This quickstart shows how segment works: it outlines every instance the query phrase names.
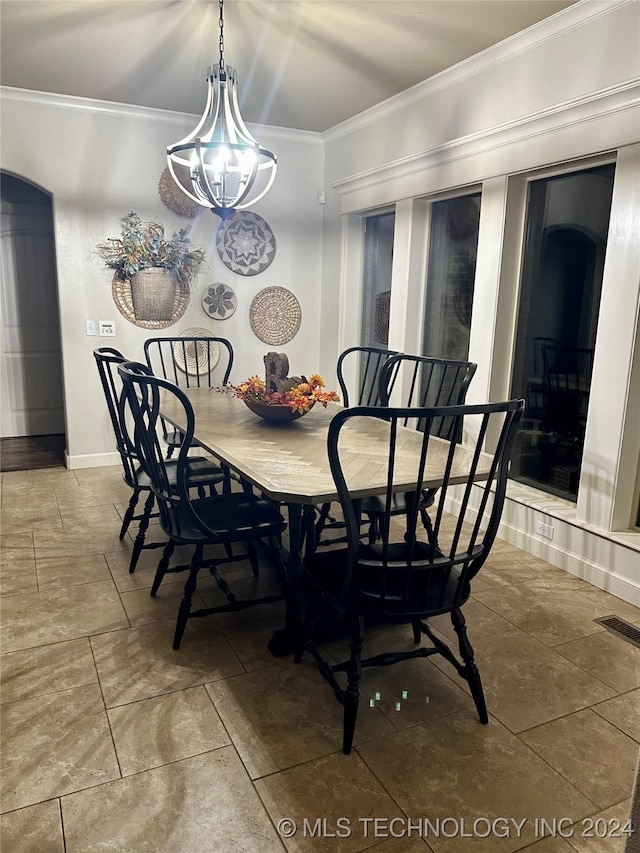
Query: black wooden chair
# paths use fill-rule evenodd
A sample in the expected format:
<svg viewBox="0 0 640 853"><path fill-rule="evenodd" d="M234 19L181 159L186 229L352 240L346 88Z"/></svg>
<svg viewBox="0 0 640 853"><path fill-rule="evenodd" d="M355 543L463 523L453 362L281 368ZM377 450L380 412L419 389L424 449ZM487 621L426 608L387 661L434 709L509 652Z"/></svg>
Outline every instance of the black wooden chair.
<svg viewBox="0 0 640 853"><path fill-rule="evenodd" d="M363 346L356 346L345 349L340 355L337 362L337 376L341 394L341 403L346 408L353 406L380 406L380 389L379 378L382 367L390 357L398 355L398 351L380 348ZM317 508L318 517L315 524L315 533L316 545L329 545L345 541L344 536L331 538L323 535L326 530L344 529L344 522L331 516L331 503L326 503Z"/></svg>
<svg viewBox="0 0 640 853"><path fill-rule="evenodd" d="M273 503L254 495L248 487L245 491L202 497L194 497L189 472L190 459L188 455L194 439L195 419L192 406L184 391L169 381L152 375L147 366L127 361L118 368L124 384L126 401L134 424L133 438L138 455L150 478L150 485L158 506L161 527L169 539L159 563L150 596L155 597L165 574L188 570L188 576L178 613L173 648L178 650L188 619L220 612L243 610L250 607L282 600L283 595L272 595L251 599L238 599L218 570L220 565L248 558L256 576L258 569L256 543L259 538L268 540L274 558L285 582L284 564L280 556L279 538L286 525L282 516ZM162 450L160 434L160 403L162 394L173 396L183 408L185 426L175 462L166 459ZM194 611L190 609L196 588L198 572L203 568L207 568L226 597L228 603ZM190 566L170 566L171 557L176 546L194 546ZM205 546L223 545L228 556L203 559ZM232 543L246 543L247 555L231 555L230 551ZM176 477L172 477L172 463L175 467Z"/></svg>
<svg viewBox="0 0 640 853"><path fill-rule="evenodd" d="M294 659L299 662L306 648L311 651L321 673L344 708L343 753L351 752L358 710L361 668L390 665L411 658L442 654L468 683L482 724L488 717L480 676L467 635L462 608L470 596L472 582L486 560L497 533L503 507L511 449L524 406L523 399L509 402L481 405L418 409L361 407L339 412L331 422L328 435L328 456L347 527L347 548L306 554L303 565L313 593L299 637ZM359 502L349 494L348 474L341 465L340 432L355 418L384 420L389 426L389 451L383 470L388 484L383 500L387 514L380 541L373 545L361 543L359 527ZM402 423L408 418L419 418L426 424L412 470L404 460L402 473L404 483L410 476L416 485L408 497L403 523L391 523L394 471L402 441ZM431 646L361 658L366 620L411 625L416 645L424 634L431 642ZM321 606L327 604L345 617L350 630L351 648L349 660L336 664L323 658L314 640L314 629ZM418 522L424 482L433 464L444 476L433 512L433 536L429 537ZM428 624L428 618L450 613L459 644L460 661ZM454 458L461 448L456 441L432 436L432 424L447 420L449 436L463 434L469 462L465 476L455 475ZM484 464L481 450L486 435L499 436L487 480L475 482ZM455 508L453 519L444 512L449 498Z"/></svg>
<svg viewBox="0 0 640 853"><path fill-rule="evenodd" d="M127 360L116 348L102 347L93 351L101 381L114 434L123 469L123 479L132 490L130 501L124 515L119 537L123 540L132 521L138 521L138 531L134 541L129 568L129 574L134 572L142 550L163 547L166 543L144 543L150 520L158 515L153 510L155 501L148 476L141 467L140 460L133 446L127 439L127 429L121 418L121 399L123 391L122 383L116 368ZM214 490L216 485L224 481L224 473L221 468L205 458L191 457L189 461L189 473L190 481L196 488ZM142 493L147 495L142 513L136 514L137 504ZM169 467L169 475L174 482L176 477L175 463Z"/></svg>
<svg viewBox="0 0 640 853"><path fill-rule="evenodd" d="M476 363L406 354L396 354L388 359L381 367L379 378L379 391L380 405L389 406L397 397L397 404L407 408L441 407L464 404L469 386L477 368ZM373 543L379 535L380 525L386 514L382 500L376 496L363 500L362 513L368 520L368 542ZM427 511L433 502L437 490L426 489L423 494L419 509L424 526L428 529L429 522ZM447 434L453 421L446 419L442 421L435 420L428 425L432 434L444 438L460 438ZM404 494L395 494L390 515L402 515L405 511ZM402 426L411 426L423 432L426 425L423 419L411 421L405 419Z"/></svg>
<svg viewBox="0 0 640 853"><path fill-rule="evenodd" d="M144 348L145 360L154 375L167 379L179 387L186 388L214 387L227 384L234 361L233 347L227 339L214 336L196 336L190 337L171 336L150 338L145 341ZM181 434L161 419L162 434L168 448L167 458L171 457L175 449L182 444Z"/></svg>

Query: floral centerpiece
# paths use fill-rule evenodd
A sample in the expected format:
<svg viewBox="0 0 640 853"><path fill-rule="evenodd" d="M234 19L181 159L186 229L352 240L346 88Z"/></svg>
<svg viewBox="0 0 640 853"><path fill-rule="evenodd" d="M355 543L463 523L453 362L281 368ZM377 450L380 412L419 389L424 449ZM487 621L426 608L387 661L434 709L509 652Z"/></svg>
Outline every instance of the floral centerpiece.
<svg viewBox="0 0 640 853"><path fill-rule="evenodd" d="M109 238L104 242L97 245L97 253L109 269L113 269L120 277L130 279L132 300L136 318L146 320L162 320L171 318L175 301L176 281L186 288L196 275L205 257L205 250L192 244L186 227L174 232L170 239L165 236L164 226L155 220L143 223L139 215L132 210L127 216L123 217L120 237Z"/></svg>
<svg viewBox="0 0 640 853"><path fill-rule="evenodd" d="M308 379L304 376L292 378L287 382L292 386L284 391L268 390L266 383L256 375L237 386L229 385L216 390L229 392L243 401L255 413L268 420L291 420L306 414L317 402L325 408L329 402L339 402L340 398L336 392L325 390L325 382L319 374L312 374Z"/></svg>

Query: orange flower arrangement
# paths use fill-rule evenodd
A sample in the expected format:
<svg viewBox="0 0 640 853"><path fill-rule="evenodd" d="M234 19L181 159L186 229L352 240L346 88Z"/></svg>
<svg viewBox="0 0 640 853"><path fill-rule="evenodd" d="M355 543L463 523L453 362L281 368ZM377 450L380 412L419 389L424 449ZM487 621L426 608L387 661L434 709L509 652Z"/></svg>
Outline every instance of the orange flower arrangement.
<svg viewBox="0 0 640 853"><path fill-rule="evenodd" d="M303 414L309 411L315 403L319 403L325 407L332 401L339 402L340 399L336 392L323 390L326 386L323 378L318 374L312 374L308 379L303 376L291 380L293 386L285 392L267 391L266 383L256 375L237 386L230 385L221 390L230 391L238 398L248 403L271 406L288 406L295 412Z"/></svg>

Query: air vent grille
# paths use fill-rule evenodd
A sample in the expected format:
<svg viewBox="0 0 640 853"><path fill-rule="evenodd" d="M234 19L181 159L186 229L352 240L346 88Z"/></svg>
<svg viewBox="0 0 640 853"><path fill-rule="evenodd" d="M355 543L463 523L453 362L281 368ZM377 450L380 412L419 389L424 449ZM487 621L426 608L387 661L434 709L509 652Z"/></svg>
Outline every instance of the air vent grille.
<svg viewBox="0 0 640 853"><path fill-rule="evenodd" d="M614 634L629 642L640 649L640 627L626 621L614 615L607 616L595 619L594 621L602 625L609 631Z"/></svg>

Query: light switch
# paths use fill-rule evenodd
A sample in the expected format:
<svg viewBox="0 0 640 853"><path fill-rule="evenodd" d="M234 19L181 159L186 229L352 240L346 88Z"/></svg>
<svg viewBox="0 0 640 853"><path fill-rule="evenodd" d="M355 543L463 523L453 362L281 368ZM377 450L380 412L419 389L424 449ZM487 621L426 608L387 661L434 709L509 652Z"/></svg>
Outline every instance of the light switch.
<svg viewBox="0 0 640 853"><path fill-rule="evenodd" d="M92 320L86 320L86 336L94 336L97 334L97 330L96 321Z"/></svg>
<svg viewBox="0 0 640 853"><path fill-rule="evenodd" d="M115 336L115 325L114 321L99 321L99 336L108 336L110 337Z"/></svg>

